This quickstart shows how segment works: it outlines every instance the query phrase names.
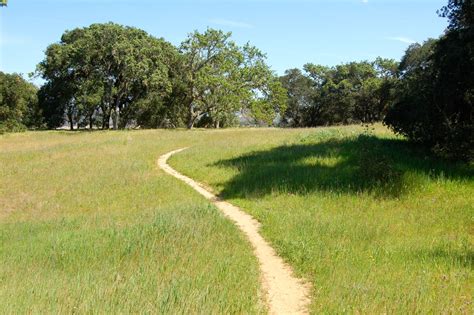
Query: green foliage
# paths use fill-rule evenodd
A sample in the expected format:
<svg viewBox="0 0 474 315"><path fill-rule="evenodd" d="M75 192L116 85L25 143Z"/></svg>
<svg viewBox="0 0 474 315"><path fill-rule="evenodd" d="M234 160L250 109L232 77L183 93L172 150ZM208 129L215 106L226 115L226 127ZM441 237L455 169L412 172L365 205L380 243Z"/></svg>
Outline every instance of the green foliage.
<svg viewBox="0 0 474 315"><path fill-rule="evenodd" d="M305 74L297 69L288 70L281 80L288 93L288 106L282 121L283 125L298 127L303 127L361 122L365 123L370 122L380 121L393 98L393 87L397 78L397 63L393 60L379 58L372 62L354 62L330 68L318 65L308 64L304 66Z"/></svg>
<svg viewBox="0 0 474 315"><path fill-rule="evenodd" d="M400 67L402 78L398 88L398 97L393 107L389 110L385 121L392 129L414 141L421 143L432 149L440 155L445 157L466 160L474 160L474 43L473 6L472 1L453 1L442 9L442 15L450 18L450 26L446 33L438 40L429 40L422 45L416 44L410 46L402 60Z"/></svg>
<svg viewBox="0 0 474 315"><path fill-rule="evenodd" d="M283 90L277 82L273 73L265 63L265 55L255 47L248 44L240 47L230 40L231 34L208 28L204 33L194 32L181 44L180 50L184 58L184 76L186 108L187 112L187 127L192 128L199 119L206 119L205 125L213 125L217 127L228 124L230 116L234 116L238 112L250 111L250 115L258 122L269 124L274 120L275 114L282 110L285 103Z"/></svg>
<svg viewBox="0 0 474 315"><path fill-rule="evenodd" d="M453 30L458 29L466 29L471 28L474 24L474 1L470 0L449 0L447 5L442 8L439 12L440 16L445 17L449 19L449 29Z"/></svg>
<svg viewBox="0 0 474 315"><path fill-rule="evenodd" d="M45 58L38 66L38 73L47 81L40 91L40 102L48 127L53 128L62 126L65 118L73 130L75 125L92 127L100 122L103 129L109 128L109 121L113 120L113 129L137 126L148 128L186 126L191 128L202 119L201 126L212 127L232 126L237 120L238 114L252 117L256 124L271 124L286 105L285 92L265 62L265 54L249 44L240 47L230 40L231 34L209 28L205 33L194 32L182 43L179 50L163 40L155 38L138 29L109 23L97 24L64 32L61 42L48 47Z"/></svg>
<svg viewBox="0 0 474 315"><path fill-rule="evenodd" d="M470 165L439 159L423 148L398 137L376 123L369 135L359 126L290 130L242 130L209 137L209 141L176 155L170 162L174 168L210 187L228 201L241 207L254 216L262 224L261 232L298 274L313 284L311 313L320 314L361 313L365 314L470 313L472 306L473 257L472 216L474 209L474 168Z"/></svg>
<svg viewBox="0 0 474 315"><path fill-rule="evenodd" d="M426 137L430 137L435 134L435 130L440 127L436 123L432 124L435 120L432 116L436 114L433 110L433 95L434 83L432 79L433 64L431 59L436 42L435 40L431 39L422 44L412 44L407 50L400 64L401 79L398 84L396 101L390 108L384 120L394 131L405 136L414 141L419 142L423 141Z"/></svg>
<svg viewBox="0 0 474 315"><path fill-rule="evenodd" d="M189 146L203 140L203 132L143 131L111 132L79 132L73 133L57 131L0 136L0 314L34 313L141 313L166 314L264 314L266 310L259 284L259 267L251 247L235 226L223 216L203 198L156 168L156 157L177 147Z"/></svg>
<svg viewBox="0 0 474 315"><path fill-rule="evenodd" d="M23 132L27 130L26 126L21 123L17 120L13 119L5 119L7 120L0 121L0 134L8 133L10 132L14 133L19 132Z"/></svg>
<svg viewBox="0 0 474 315"><path fill-rule="evenodd" d="M469 28L450 31L438 41L433 59L435 69L434 78L434 99L435 107L434 111L438 112L438 127L433 149L444 156L458 158L466 160L474 160L474 24ZM471 14L474 9L471 5Z"/></svg>
<svg viewBox="0 0 474 315"><path fill-rule="evenodd" d="M7 74L0 71L0 123L2 132L6 132L10 131L15 132L23 130L27 127L41 127L41 122L37 99L37 88L32 84L26 81L19 74Z"/></svg>
<svg viewBox="0 0 474 315"><path fill-rule="evenodd" d="M111 117L114 129L124 127L135 119L135 112L131 110L136 102L145 98L151 93L164 97L171 92L171 84L169 76L169 67L172 59L176 57L176 49L170 44L161 39L157 39L138 29L110 23L106 24L94 24L88 27L76 29L64 33L60 43L49 46L46 52L46 58L38 65L38 71L47 82L43 91L44 95L42 105L54 113L65 112L72 130L74 124L86 119L92 125L95 116L102 116L102 128L108 128ZM52 121L56 122L57 114Z"/></svg>
<svg viewBox="0 0 474 315"><path fill-rule="evenodd" d="M313 100L316 96L316 91L312 87L312 80L307 76L303 75L300 69L290 69L285 72L285 75L280 78L280 80L287 91L288 101L287 107L281 121L282 125L293 127L304 126L309 115L309 110L316 107Z"/></svg>

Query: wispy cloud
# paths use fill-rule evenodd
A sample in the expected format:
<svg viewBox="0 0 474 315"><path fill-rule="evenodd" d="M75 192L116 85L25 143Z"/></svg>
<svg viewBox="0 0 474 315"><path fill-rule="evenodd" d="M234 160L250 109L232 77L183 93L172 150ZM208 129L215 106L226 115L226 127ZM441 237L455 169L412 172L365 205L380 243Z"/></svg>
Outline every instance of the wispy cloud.
<svg viewBox="0 0 474 315"><path fill-rule="evenodd" d="M361 2L364 4L368 4L369 2L369 0L362 0Z"/></svg>
<svg viewBox="0 0 474 315"><path fill-rule="evenodd" d="M236 21L224 19L211 19L209 22L216 25L231 27L238 28L245 28L249 29L255 27L251 24L239 21Z"/></svg>
<svg viewBox="0 0 474 315"><path fill-rule="evenodd" d="M386 39L394 41L398 41L407 44L411 44L416 43L416 41L410 38L405 37L401 36L396 36L398 37L387 37Z"/></svg>

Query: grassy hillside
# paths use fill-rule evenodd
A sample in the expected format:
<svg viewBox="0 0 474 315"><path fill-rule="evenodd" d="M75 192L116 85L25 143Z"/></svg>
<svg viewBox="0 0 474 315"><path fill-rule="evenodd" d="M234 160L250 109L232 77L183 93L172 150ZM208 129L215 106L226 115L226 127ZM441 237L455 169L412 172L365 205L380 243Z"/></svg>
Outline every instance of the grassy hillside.
<svg viewBox="0 0 474 315"><path fill-rule="evenodd" d="M301 276L306 277L314 286L311 309L313 313L355 312L374 313L439 312L468 313L472 310L474 186L473 166L457 165L437 160L378 126L370 135L360 127L348 127L292 130L261 129L175 131L81 132L40 132L0 136L0 313L19 312L91 312L263 313L257 263L248 244L235 227L189 187L157 169L156 160L160 154L182 147L191 147L170 160L171 165L183 173L205 183L225 198L243 208L263 223L262 233Z"/></svg>
<svg viewBox="0 0 474 315"><path fill-rule="evenodd" d="M260 300L258 265L250 247L234 226L190 188L158 170L155 163L158 156L178 146L190 145L201 141L201 133L139 131L141 132L75 133L44 132L1 136L0 144L0 313L147 313L258 313L266 311Z"/></svg>
<svg viewBox="0 0 474 315"><path fill-rule="evenodd" d="M214 141L212 146L198 145L172 159L171 164L184 173L205 183L225 198L242 207L263 223L263 234L299 273L311 281L314 287L312 309L314 313L328 312L397 313L468 313L472 312L474 183L473 168L465 165L456 165L434 159L424 152L395 137L379 125L375 130L368 133L359 127L331 128L295 131L256 132L250 136L244 133L234 134L221 142Z"/></svg>

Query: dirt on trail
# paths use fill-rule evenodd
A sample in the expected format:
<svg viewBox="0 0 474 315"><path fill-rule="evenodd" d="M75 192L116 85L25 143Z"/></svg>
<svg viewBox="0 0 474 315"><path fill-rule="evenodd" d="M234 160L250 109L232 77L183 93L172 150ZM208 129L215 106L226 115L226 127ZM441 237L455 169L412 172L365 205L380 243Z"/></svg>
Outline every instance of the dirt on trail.
<svg viewBox="0 0 474 315"><path fill-rule="evenodd" d="M224 215L234 222L247 237L253 247L255 256L258 258L262 277L262 285L265 292L270 314L307 314L308 312L310 286L302 280L295 277L290 266L284 262L282 258L278 256L273 248L263 238L259 233L260 224L254 218L237 207L219 198L206 189L203 185L186 176L182 175L167 164L167 160L173 155L187 149L185 148L170 152L160 157L158 161L158 165L162 170L187 184L213 203Z"/></svg>

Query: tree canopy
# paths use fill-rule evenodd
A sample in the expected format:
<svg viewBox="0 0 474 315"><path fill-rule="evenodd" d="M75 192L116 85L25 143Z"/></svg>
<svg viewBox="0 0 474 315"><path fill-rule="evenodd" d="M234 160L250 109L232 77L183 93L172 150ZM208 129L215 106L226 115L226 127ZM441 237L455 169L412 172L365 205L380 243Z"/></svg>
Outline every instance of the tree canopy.
<svg viewBox="0 0 474 315"><path fill-rule="evenodd" d="M231 34L212 29L202 33L197 32L191 33L178 49L162 39L157 39L141 30L112 23L98 24L65 32L60 41L47 47L45 59L38 65L38 72L46 82L39 93L40 101L48 126L52 128L62 125L64 116L71 127L87 125L91 128L96 124L105 129L109 128L109 121L113 122L113 129L123 128L127 126L164 127L178 127L184 124L190 129L195 125L218 127L232 125L240 115L247 115L259 123L271 124L277 115L286 105L285 93L275 75L265 63L265 55L255 47L248 44L241 47L230 39Z"/></svg>
<svg viewBox="0 0 474 315"><path fill-rule="evenodd" d="M114 129L123 128L135 118L131 109L135 103L153 93L163 97L171 92L172 87L169 76L171 59L176 58L177 51L172 45L161 39L157 39L141 30L112 23L105 24L94 24L89 27L76 29L64 33L59 43L50 45L46 51L46 58L38 65L38 71L47 82L41 92L43 100L42 104L48 108L53 108L58 112L65 112L71 127L87 118L91 126L94 119L100 120L103 128L108 128L112 118ZM55 121L49 124L52 128L61 121Z"/></svg>
<svg viewBox="0 0 474 315"><path fill-rule="evenodd" d="M39 127L41 119L38 109L37 96L37 88L32 84L23 79L19 74L7 74L0 71L0 132L11 131L19 131L24 129L27 127Z"/></svg>
<svg viewBox="0 0 474 315"><path fill-rule="evenodd" d="M288 93L288 106L282 121L283 124L296 127L306 127L335 124L368 123L381 120L386 109L392 99L392 90L397 77L397 62L389 59L378 58L373 62L353 62L332 67L328 67L309 63L304 66L304 72L298 69L292 69L287 71L281 80Z"/></svg>
<svg viewBox="0 0 474 315"><path fill-rule="evenodd" d="M248 112L257 120L269 124L273 121L275 112L281 111L285 104L281 87L275 76L265 62L265 55L255 47L248 44L240 47L230 40L231 34L209 28L205 33L193 32L181 45L180 50L183 55L183 60L186 108L188 117L187 122L187 127L192 129L197 119L202 119L217 127L231 124L236 112ZM264 108L269 105L270 111Z"/></svg>
<svg viewBox="0 0 474 315"><path fill-rule="evenodd" d="M473 2L469 0L462 1L450 0L447 6L440 11L441 16L449 18L449 26L445 34L438 40L428 40L423 45L415 44L410 46L407 50L400 65L401 79L398 85L396 101L389 111L384 122L397 132L406 136L412 140L426 145L442 156L470 160L474 158L474 24L473 16L474 12Z"/></svg>

